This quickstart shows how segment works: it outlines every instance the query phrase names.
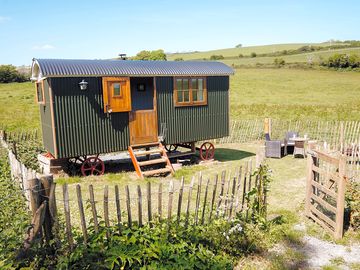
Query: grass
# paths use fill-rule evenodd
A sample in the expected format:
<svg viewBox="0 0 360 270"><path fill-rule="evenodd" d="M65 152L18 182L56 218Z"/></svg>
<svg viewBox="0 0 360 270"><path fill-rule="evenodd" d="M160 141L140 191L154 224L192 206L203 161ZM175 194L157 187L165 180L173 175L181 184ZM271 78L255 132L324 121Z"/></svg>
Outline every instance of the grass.
<svg viewBox="0 0 360 270"><path fill-rule="evenodd" d="M330 43L295 43L293 44L277 44L257 46L252 46L237 48L231 48L215 50L200 52L180 53L168 54L167 57L168 60L173 60L177 58L182 58L185 60L190 60L201 59L205 58L209 59L211 55L222 55L225 57L231 57L238 58L239 54L243 54L245 56L249 56L253 52L258 54L271 53L279 51L288 50L294 50L306 45L321 46L330 46ZM334 43L331 45L335 45Z"/></svg>
<svg viewBox="0 0 360 270"><path fill-rule="evenodd" d="M244 69L237 69L235 75L230 77L230 114L233 119L257 119L267 117L285 119L358 120L360 116L360 78L358 73L323 70L279 69L265 69L248 68ZM0 126L7 126L8 130L33 130L40 128L39 109L35 101L35 92L31 83L21 83L0 84Z"/></svg>
<svg viewBox="0 0 360 270"><path fill-rule="evenodd" d="M0 111L0 126L6 126L8 130L32 130L40 128L40 123L39 108L35 102L35 92L33 84L29 82L24 83L12 83L6 84L0 83L0 98L1 102Z"/></svg>
<svg viewBox="0 0 360 270"><path fill-rule="evenodd" d="M231 115L233 119L255 119L269 117L281 119L332 120L358 120L360 117L360 77L358 73L354 72L344 72L325 70L278 69L257 69L237 69L235 75L230 78L230 97Z"/></svg>

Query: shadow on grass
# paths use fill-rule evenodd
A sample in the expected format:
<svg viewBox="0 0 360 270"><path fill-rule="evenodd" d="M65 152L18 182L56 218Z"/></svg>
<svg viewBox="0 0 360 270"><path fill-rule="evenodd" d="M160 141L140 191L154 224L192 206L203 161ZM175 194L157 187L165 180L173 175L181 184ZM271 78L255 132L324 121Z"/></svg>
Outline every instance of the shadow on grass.
<svg viewBox="0 0 360 270"><path fill-rule="evenodd" d="M248 157L255 156L255 153L240 150L225 148L217 148L215 152L215 159L219 161L232 161L244 159Z"/></svg>

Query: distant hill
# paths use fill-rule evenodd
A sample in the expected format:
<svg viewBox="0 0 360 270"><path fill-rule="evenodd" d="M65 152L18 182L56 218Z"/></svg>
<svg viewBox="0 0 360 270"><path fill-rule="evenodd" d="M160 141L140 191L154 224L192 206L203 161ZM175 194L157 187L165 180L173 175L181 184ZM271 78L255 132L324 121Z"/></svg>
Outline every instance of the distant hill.
<svg viewBox="0 0 360 270"><path fill-rule="evenodd" d="M212 55L221 55L225 58L220 61L230 65L237 65L235 66L247 65L252 66L258 64L266 64L273 63L276 57L281 57L288 63L294 63L299 62L299 63L312 61L313 62L318 62L322 57L325 58L336 53L353 53L360 54L360 47L349 48L347 43L323 42L325 43L307 43L285 44L277 44L236 48L230 48L200 52L178 53L171 53L167 55L167 60L174 60L181 57L184 60L209 60ZM274 54L278 52L296 50L305 46L324 47L323 50L319 50L312 52L301 52L289 55L269 56L258 56L262 54ZM251 53L256 53L257 57L250 57ZM336 48L329 49L328 46L336 46ZM244 57L239 57L240 54Z"/></svg>

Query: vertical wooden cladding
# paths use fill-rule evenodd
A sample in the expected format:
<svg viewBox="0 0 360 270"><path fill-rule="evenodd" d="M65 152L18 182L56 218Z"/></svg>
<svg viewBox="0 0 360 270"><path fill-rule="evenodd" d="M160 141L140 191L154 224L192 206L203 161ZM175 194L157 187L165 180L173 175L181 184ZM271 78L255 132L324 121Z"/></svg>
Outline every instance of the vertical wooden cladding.
<svg viewBox="0 0 360 270"><path fill-rule="evenodd" d="M39 106L40 115L42 131L43 143L44 147L53 155L56 156L56 141L54 140L55 132L53 124L53 120L54 120L51 109L52 103L53 102L51 96L51 88L49 84L48 80L44 80L41 82L42 86L44 95L44 103Z"/></svg>
<svg viewBox="0 0 360 270"><path fill-rule="evenodd" d="M53 92L54 104L54 112L56 135L56 140L58 147L58 158L62 158L101 153L106 153L126 150L129 144L129 120L128 113L124 112L107 114L104 113L104 105L102 89L102 78L91 77L92 78L51 78L51 84ZM80 90L78 83L83 79L88 82L88 90Z"/></svg>
<svg viewBox="0 0 360 270"><path fill-rule="evenodd" d="M201 106L193 106L175 107L174 104L173 90L174 84L172 77L159 77L156 79L157 91L157 103L159 127L164 123L167 127L167 132L165 140L168 144L184 142L197 141L223 137L229 135L229 101L228 97L229 91L229 76L211 76L206 78L207 98L207 105Z"/></svg>
<svg viewBox="0 0 360 270"><path fill-rule="evenodd" d="M131 111L131 102L130 83L130 79L127 77L103 77L102 80L103 91L104 111L105 113L110 112L126 112ZM115 92L116 87L118 92Z"/></svg>

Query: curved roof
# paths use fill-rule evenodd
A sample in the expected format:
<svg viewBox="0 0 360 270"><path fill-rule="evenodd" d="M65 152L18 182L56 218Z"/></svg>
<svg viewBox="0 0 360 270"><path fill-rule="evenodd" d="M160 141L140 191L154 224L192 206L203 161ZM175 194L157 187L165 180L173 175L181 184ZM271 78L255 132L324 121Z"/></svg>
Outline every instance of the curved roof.
<svg viewBox="0 0 360 270"><path fill-rule="evenodd" d="M208 61L144 61L122 60L97 60L43 59L33 59L32 70L32 80L40 80L45 77L64 77L93 76L97 77L104 76L217 76L232 75L234 72L232 68L220 62Z"/></svg>

